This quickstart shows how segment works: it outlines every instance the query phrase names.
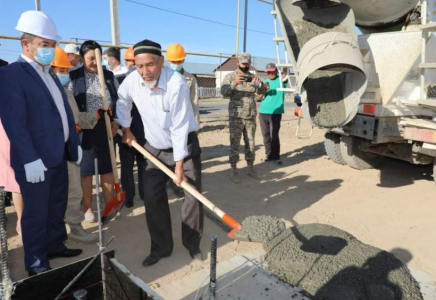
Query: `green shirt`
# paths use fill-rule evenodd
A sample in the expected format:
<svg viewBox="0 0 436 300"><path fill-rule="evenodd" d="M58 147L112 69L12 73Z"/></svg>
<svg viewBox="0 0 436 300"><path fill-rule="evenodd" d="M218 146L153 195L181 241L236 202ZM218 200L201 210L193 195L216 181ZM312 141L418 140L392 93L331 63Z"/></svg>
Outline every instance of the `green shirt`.
<svg viewBox="0 0 436 300"><path fill-rule="evenodd" d="M260 114L284 114L284 91L277 91L276 89L280 87L280 80L278 76L277 78L273 80L269 79L265 80L263 84L269 83L270 87L264 98L261 102L260 107ZM283 87L285 87L286 83L283 83Z"/></svg>

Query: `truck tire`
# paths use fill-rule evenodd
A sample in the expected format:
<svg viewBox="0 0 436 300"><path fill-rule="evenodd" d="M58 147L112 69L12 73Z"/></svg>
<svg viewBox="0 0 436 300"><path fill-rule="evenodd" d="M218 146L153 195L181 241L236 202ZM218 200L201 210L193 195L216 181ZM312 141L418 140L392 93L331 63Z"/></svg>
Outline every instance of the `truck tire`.
<svg viewBox="0 0 436 300"><path fill-rule="evenodd" d="M364 152L360 150L359 146L364 143L368 143L368 141L356 137L346 136L341 137L340 147L342 156L346 164L355 169L362 170L375 168L379 166L383 163L384 157L376 154Z"/></svg>
<svg viewBox="0 0 436 300"><path fill-rule="evenodd" d="M341 140L341 136L338 134L332 132L328 132L325 134L324 147L329 159L336 163L341 165L345 165L346 163L343 158L342 155L340 145Z"/></svg>

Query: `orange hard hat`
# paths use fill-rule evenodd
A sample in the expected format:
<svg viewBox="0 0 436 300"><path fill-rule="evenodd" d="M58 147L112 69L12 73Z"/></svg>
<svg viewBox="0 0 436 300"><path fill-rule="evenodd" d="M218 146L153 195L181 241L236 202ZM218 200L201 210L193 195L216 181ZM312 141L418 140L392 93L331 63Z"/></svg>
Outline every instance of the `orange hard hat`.
<svg viewBox="0 0 436 300"><path fill-rule="evenodd" d="M124 56L124 60L134 60L134 52L133 47L131 47L127 49Z"/></svg>
<svg viewBox="0 0 436 300"><path fill-rule="evenodd" d="M179 44L175 43L170 45L167 50L166 56L169 61L180 61L185 59L186 55L184 48Z"/></svg>
<svg viewBox="0 0 436 300"><path fill-rule="evenodd" d="M56 67L67 68L71 68L72 66L70 63L68 55L61 47L57 46L56 45L55 56L53 62L52 61L51 66Z"/></svg>

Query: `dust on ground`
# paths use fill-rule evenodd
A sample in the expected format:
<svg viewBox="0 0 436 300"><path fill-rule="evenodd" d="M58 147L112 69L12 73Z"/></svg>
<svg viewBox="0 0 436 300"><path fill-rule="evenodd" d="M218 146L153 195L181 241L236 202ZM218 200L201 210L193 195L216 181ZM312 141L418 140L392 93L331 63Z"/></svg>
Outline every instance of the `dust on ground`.
<svg viewBox="0 0 436 300"><path fill-rule="evenodd" d="M203 194L224 211L240 222L249 216L258 215L270 215L281 219L289 226L311 223L329 224L348 232L364 243L389 251L398 248L406 249L408 254L396 253L397 257L408 265L436 276L436 244L434 208L436 204L436 191L431 174L433 168L426 166L414 166L404 162L388 159L380 169L360 171L333 163L325 154L323 146L323 131L315 130L311 139L301 140L295 137L297 121L290 118L293 112L287 111L283 119L280 134L283 165L279 166L271 162L262 162L264 151L259 125L256 132L256 154L255 167L266 177L260 182L245 175L246 164L243 158L243 149L241 145L241 160L239 164L241 184L233 184L229 178L229 132L226 120L209 122L206 118L202 119L202 130L199 137L202 148ZM202 269L209 269L210 235L218 234L218 262L261 248L262 244L234 241L227 237L222 225L205 217L204 232L201 248L208 258L202 262L193 261L181 241L181 200L170 194L170 209L172 217L174 248L173 255L146 269L140 264L150 251L150 241L145 220L145 209L139 197L134 198L135 207L122 209L122 218L111 222L105 227L104 236L106 242L110 237L116 236L108 250L115 249L115 257L136 275L159 291L159 285L165 284ZM23 264L23 254L22 243L15 231L16 215L12 208L7 208L10 266L13 281L27 277ZM51 260L51 267L56 268L95 255L98 251L98 245L80 245L69 240L66 244L70 248L82 248L85 252L77 258ZM90 231L97 231L97 224L85 224ZM310 130L303 120L302 131Z"/></svg>

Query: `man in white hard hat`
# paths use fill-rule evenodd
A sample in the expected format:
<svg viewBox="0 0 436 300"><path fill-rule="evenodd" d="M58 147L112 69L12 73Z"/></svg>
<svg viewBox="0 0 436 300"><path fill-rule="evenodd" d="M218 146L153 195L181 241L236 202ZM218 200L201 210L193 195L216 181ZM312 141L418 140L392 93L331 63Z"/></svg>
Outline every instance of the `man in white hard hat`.
<svg viewBox="0 0 436 300"><path fill-rule="evenodd" d="M74 70L81 67L83 64L81 60L80 51L79 53L80 48L78 45L72 44L67 44L64 49L64 50L68 55L70 63L73 67L69 70Z"/></svg>
<svg viewBox="0 0 436 300"><path fill-rule="evenodd" d="M15 172L15 176L20 187L24 202L24 208L21 220L22 237L25 254L25 266L30 276L50 270L49 259L60 257L71 257L81 254L82 250L65 248L64 242L67 238L64 216L66 210L68 191L67 159L79 164L82 154L72 112L64 91L57 76L50 71L50 63L54 60L56 42L61 39L52 20L45 13L38 11L27 11L22 14L15 29L22 33L21 39L22 53L17 61L0 69L0 117L11 144L11 165Z"/></svg>

